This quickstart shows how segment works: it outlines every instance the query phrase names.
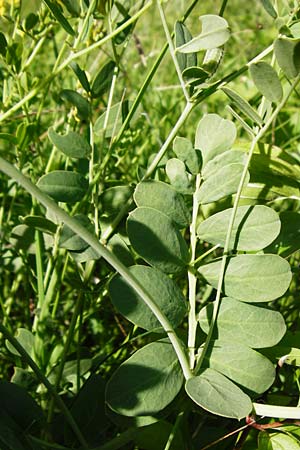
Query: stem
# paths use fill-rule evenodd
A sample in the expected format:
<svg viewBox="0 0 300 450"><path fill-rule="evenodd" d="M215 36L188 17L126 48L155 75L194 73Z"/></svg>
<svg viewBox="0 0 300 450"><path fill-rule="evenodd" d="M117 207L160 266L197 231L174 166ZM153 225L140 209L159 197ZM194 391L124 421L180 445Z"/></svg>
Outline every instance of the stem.
<svg viewBox="0 0 300 450"><path fill-rule="evenodd" d="M198 371L201 367L212 338L215 324L217 319L221 298L221 294L226 268L227 261L229 257L228 253L230 246L230 241L233 227L241 195L247 175L251 160L256 146L259 141L264 135L281 110L284 106L292 92L294 90L300 79L300 73L292 84L290 88L263 127L258 132L252 141L246 162L243 171L235 198L233 207L227 231L224 247L219 276L217 290L212 317L208 334L195 370Z"/></svg>
<svg viewBox="0 0 300 450"><path fill-rule="evenodd" d="M63 401L47 378L42 372L24 348L19 342L8 330L0 321L0 331L3 335L14 347L25 361L31 368L37 377L41 382L47 389L53 397L57 405L61 410L64 414L72 429L74 433L85 450L88 450L88 446L84 438L73 417Z"/></svg>
<svg viewBox="0 0 300 450"><path fill-rule="evenodd" d="M193 370L195 363L195 348L197 327L196 308L196 291L197 279L194 273L188 270L189 297L189 301L188 332L188 346L189 352L190 368ZM191 261L194 261L196 254L196 246L197 242L196 233L196 227L199 205L196 194L200 186L201 180L201 176L198 174L196 178L195 191L193 197L193 204L192 221L190 227L190 239Z"/></svg>
<svg viewBox="0 0 300 450"><path fill-rule="evenodd" d="M192 110L194 106L194 104L188 101L183 111L169 135L161 148L157 154L148 168L142 179L142 181L143 181L151 176L154 171L167 150L169 145L175 137L180 128L183 124Z"/></svg>
<svg viewBox="0 0 300 450"><path fill-rule="evenodd" d="M171 36L168 27L166 20L166 18L161 4L161 0L157 0L157 3L163 26L167 40L169 48L170 53L173 60L180 83L183 92L187 102L189 102L190 97L189 96L182 74L181 70L179 66L175 51L175 50Z"/></svg>
<svg viewBox="0 0 300 450"><path fill-rule="evenodd" d="M128 269L128 268L121 263L118 258L99 242L97 238L78 222L71 217L54 202L50 197L45 194L18 170L0 156L0 170L8 176L16 181L43 205L54 213L60 221L64 223L75 233L80 236L88 244L115 269L136 292L147 305L159 321L166 332L173 346L186 379L192 378L192 374L190 370L186 355L181 343L169 321L152 298L140 283L135 278Z"/></svg>
<svg viewBox="0 0 300 450"><path fill-rule="evenodd" d="M36 95L41 91L41 86L39 86L28 93L27 95L14 105L8 110L0 115L0 123L9 117L15 112L19 109Z"/></svg>
<svg viewBox="0 0 300 450"><path fill-rule="evenodd" d="M85 48L80 51L70 55L56 70L52 70L54 74L58 74L74 60L80 57L89 53L95 49L101 46L116 36L134 22L141 16L152 6L153 0L149 0L149 2L128 20L111 33L110 33L102 39L96 42Z"/></svg>

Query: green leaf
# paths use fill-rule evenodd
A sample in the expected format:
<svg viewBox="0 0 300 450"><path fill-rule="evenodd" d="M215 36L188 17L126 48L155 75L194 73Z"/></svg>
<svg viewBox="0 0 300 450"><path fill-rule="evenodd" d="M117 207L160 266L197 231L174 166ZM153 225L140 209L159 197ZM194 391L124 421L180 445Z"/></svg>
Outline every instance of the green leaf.
<svg viewBox="0 0 300 450"><path fill-rule="evenodd" d="M34 244L35 238L35 230L31 227L23 224L13 227L9 240L10 243L16 251L22 250L28 253L32 254L36 253L35 242Z"/></svg>
<svg viewBox="0 0 300 450"><path fill-rule="evenodd" d="M184 53L192 53L197 52L201 50L205 50L214 48L219 47L225 44L229 38L230 34L227 21L223 18L216 15L209 14L207 15L200 16L200 20L202 24L202 30L201 34L184 44L177 48L177 51Z"/></svg>
<svg viewBox="0 0 300 450"><path fill-rule="evenodd" d="M209 72L205 70L203 70L203 68L192 66L184 70L182 74L184 79L185 79L190 86L197 87L199 84L204 83L205 79L206 80L211 76Z"/></svg>
<svg viewBox="0 0 300 450"><path fill-rule="evenodd" d="M68 226L64 224L61 231L59 242L59 247L65 248L72 251L80 251L85 250L88 246L87 242L78 235L73 232ZM92 233L94 232L94 227L90 221L85 215L81 214L77 214L72 218L85 227L86 229Z"/></svg>
<svg viewBox="0 0 300 450"><path fill-rule="evenodd" d="M255 64L251 64L249 69L253 80L257 88L262 94L267 99L272 102L278 102L282 99L283 93L281 83L276 71L268 64L261 61Z"/></svg>
<svg viewBox="0 0 300 450"><path fill-rule="evenodd" d="M246 161L246 155L243 151L233 150L229 150L225 152L218 155L208 162L202 172L202 176L204 180L205 180L222 168L230 164L240 164L244 165Z"/></svg>
<svg viewBox="0 0 300 450"><path fill-rule="evenodd" d="M279 234L277 238L266 250L271 253L276 253L286 258L292 254L296 251L300 249L300 214L296 212L290 211L284 211L280 213L281 229Z"/></svg>
<svg viewBox="0 0 300 450"><path fill-rule="evenodd" d="M44 175L38 180L37 184L40 189L54 199L54 200L67 203L73 203L82 200L86 193L88 189L88 182L82 174L69 171L64 171L56 170Z"/></svg>
<svg viewBox="0 0 300 450"><path fill-rule="evenodd" d="M200 374L187 380L185 388L187 393L192 399L197 404L204 409L214 414L225 417L234 418L239 420L247 416L252 411L252 406L250 398L239 388L227 378L213 369L209 368L202 370Z"/></svg>
<svg viewBox="0 0 300 450"><path fill-rule="evenodd" d="M23 218L23 223L29 227L32 227L44 233L50 234L54 234L55 233L57 229L57 225L55 223L48 219L42 216L29 215Z"/></svg>
<svg viewBox="0 0 300 450"><path fill-rule="evenodd" d="M35 339L33 334L28 330L24 328L18 328L15 337L17 340L31 357L31 358L35 359L34 354ZM10 342L6 340L5 343L8 350L13 354L17 356L20 356L20 354Z"/></svg>
<svg viewBox="0 0 300 450"><path fill-rule="evenodd" d="M171 183L177 191L186 194L192 194L192 187L187 173L185 169L185 164L180 160L176 158L172 158L167 161L166 166L166 173Z"/></svg>
<svg viewBox="0 0 300 450"><path fill-rule="evenodd" d="M117 257L124 265L128 267L134 264L135 262L133 257L124 239L119 233L115 233L109 240L107 244L107 246Z"/></svg>
<svg viewBox="0 0 300 450"><path fill-rule="evenodd" d="M109 216L118 214L123 205L126 204L131 197L133 193L133 188L130 186L121 185L119 186L114 186L105 190L100 196L100 200L104 214Z"/></svg>
<svg viewBox="0 0 300 450"><path fill-rule="evenodd" d="M78 64L74 61L73 60L70 64L70 66L74 72L85 91L89 93L90 91L90 85L86 74L84 70L82 70Z"/></svg>
<svg viewBox="0 0 300 450"><path fill-rule="evenodd" d="M140 256L151 265L156 267L167 273L176 273L181 271L190 260L187 244L178 229L169 217L163 213L155 209L147 207L139 207L129 214L127 224L128 236L133 247Z"/></svg>
<svg viewBox="0 0 300 450"><path fill-rule="evenodd" d="M6 55L7 45L7 41L5 36L4 33L0 32L0 53L4 58Z"/></svg>
<svg viewBox="0 0 300 450"><path fill-rule="evenodd" d="M273 364L264 356L245 345L234 342L227 342L217 341L213 343L213 348L205 358L205 362L208 366L210 368L224 375L239 385L252 392L258 394L265 392L272 384L275 378L275 369Z"/></svg>
<svg viewBox="0 0 300 450"><path fill-rule="evenodd" d="M290 30L292 34L293 37L299 39L300 37L300 22L295 22L297 23L293 23L290 27Z"/></svg>
<svg viewBox="0 0 300 450"><path fill-rule="evenodd" d="M293 39L284 37L280 37L275 41L274 46L274 51L278 64L288 78L293 78L297 76L300 70L300 39Z"/></svg>
<svg viewBox="0 0 300 450"><path fill-rule="evenodd" d="M259 433L258 440L258 450L300 450L300 444L298 440L289 435L284 433L285 432L280 432L268 433L264 431Z"/></svg>
<svg viewBox="0 0 300 450"><path fill-rule="evenodd" d="M236 128L233 122L222 118L216 114L206 114L200 121L197 127L195 141L195 148L200 149L202 153L203 162L203 166L210 160L216 156L230 149L236 138Z"/></svg>
<svg viewBox="0 0 300 450"><path fill-rule="evenodd" d="M191 215L182 195L177 192L173 187L166 183L159 181L150 180L139 183L135 189L134 196L135 203L140 207L145 206L151 207L167 214L179 228L186 228L189 224L191 219Z"/></svg>
<svg viewBox="0 0 300 450"><path fill-rule="evenodd" d="M238 207L232 231L230 242L230 249L242 250L247 251L260 250L271 244L278 235L280 231L280 220L278 214L270 208L262 205L257 205L253 206L242 206ZM228 228L233 209L231 208L215 214L202 222L197 229L197 233L200 239L206 241L215 245L218 244L224 248Z"/></svg>
<svg viewBox="0 0 300 450"><path fill-rule="evenodd" d="M228 296L246 302L268 302L280 297L285 293L289 286L292 276L290 266L288 262L279 256L268 254L261 254L257 255L251 254L246 255L240 255L230 258L227 267L223 287L223 291ZM213 287L217 288L220 271L221 261L217 261L200 267L199 271Z"/></svg>
<svg viewBox="0 0 300 450"><path fill-rule="evenodd" d="M234 91L233 90L226 87L222 87L222 91L227 95L244 115L249 119L255 123L259 125L263 125L263 120L247 101Z"/></svg>
<svg viewBox="0 0 300 450"><path fill-rule="evenodd" d="M64 135L61 135L55 132L52 126L48 131L48 135L51 142L55 146L67 156L73 158L88 158L91 152L91 148L88 142L82 136L75 132L71 131Z"/></svg>
<svg viewBox="0 0 300 450"><path fill-rule="evenodd" d="M155 414L163 409L174 400L182 387L183 377L177 357L170 343L165 342L159 342L151 343L139 350L123 363L119 367L108 382L106 393L106 401L109 407L120 414L128 416L143 416Z"/></svg>
<svg viewBox="0 0 300 450"><path fill-rule="evenodd" d="M100 70L96 76L92 84L92 89L91 87L92 95L95 99L96 98L101 96L110 89L113 76L116 65L114 61L110 61L104 65Z"/></svg>
<svg viewBox="0 0 300 450"><path fill-rule="evenodd" d="M193 147L191 141L185 138L181 137L176 137L173 143L173 150L177 157L179 159L184 162L191 174L195 175L199 173L200 166L199 162L199 158L196 151Z"/></svg>
<svg viewBox="0 0 300 450"><path fill-rule="evenodd" d="M174 430L174 425L164 420L160 420L155 423L145 426L137 428L134 433L134 441L138 447L144 450L154 450L165 449L166 445L170 440L170 436L174 436L174 439L172 441L172 450L181 450L186 447L184 438L180 429Z"/></svg>
<svg viewBox="0 0 300 450"><path fill-rule="evenodd" d="M60 96L63 100L65 100L70 103L77 108L78 117L82 120L88 120L91 112L90 105L89 101L84 97L77 92L73 90L69 89L65 89L61 91Z"/></svg>
<svg viewBox="0 0 300 450"><path fill-rule="evenodd" d="M175 329L182 321L187 312L187 307L185 299L177 285L165 274L157 269L141 265L135 265L130 268L130 272L145 289L168 319ZM145 303L127 283L120 275L114 276L109 285L109 292L113 303L117 310L130 321L136 325L147 330L152 330L161 327L160 323Z"/></svg>
<svg viewBox="0 0 300 450"><path fill-rule="evenodd" d="M262 348L275 346L282 338L286 331L286 326L283 317L279 312L245 303L239 301L228 297L222 299L214 332L214 338L222 341L235 342L247 345L252 348ZM200 310L199 317L200 326L207 335L213 312L213 302Z"/></svg>
<svg viewBox="0 0 300 450"><path fill-rule="evenodd" d="M197 193L197 199L199 203L204 204L212 203L237 192L238 188L244 168L244 166L240 164L230 164L218 170L206 180L202 184L199 189ZM245 181L245 186L249 181L249 173Z"/></svg>
<svg viewBox="0 0 300 450"><path fill-rule="evenodd" d="M193 37L185 25L181 22L177 21L175 24L175 47L179 47L190 41ZM182 53L177 53L176 58L177 56L178 63L181 70L182 71L189 67L197 65L197 54L195 53L186 54Z"/></svg>
<svg viewBox="0 0 300 450"><path fill-rule="evenodd" d="M272 4L270 0L260 0L265 10L269 15L275 19L277 18L277 13Z"/></svg>
<svg viewBox="0 0 300 450"><path fill-rule="evenodd" d="M75 32L67 20L62 13L60 7L55 3L49 0L43 0L55 18L59 23L65 30L66 32L72 36L75 36Z"/></svg>

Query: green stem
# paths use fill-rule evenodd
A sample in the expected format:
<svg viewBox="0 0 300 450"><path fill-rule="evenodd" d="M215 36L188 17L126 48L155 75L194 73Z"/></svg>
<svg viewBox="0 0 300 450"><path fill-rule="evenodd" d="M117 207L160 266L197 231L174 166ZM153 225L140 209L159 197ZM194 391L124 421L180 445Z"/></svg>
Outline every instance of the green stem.
<svg viewBox="0 0 300 450"><path fill-rule="evenodd" d="M289 97L299 82L300 80L300 73L292 84L288 91L265 124L258 132L252 141L245 165L241 177L238 189L235 198L231 216L229 222L224 247L219 276L217 290L212 317L208 334L206 340L196 367L196 373L201 367L203 362L211 341L220 306L221 299L222 285L223 285L227 261L229 257L228 253L230 248L230 242L234 223L241 195L247 175L251 160L256 146L259 141L265 134L287 101Z"/></svg>
<svg viewBox="0 0 300 450"><path fill-rule="evenodd" d="M103 45L107 42L112 39L134 22L146 12L153 4L153 0L150 0L145 6L124 23L111 33L110 33L102 39L79 51L75 53L70 55L60 66L53 71L54 74L58 74L74 60L82 56L87 54Z"/></svg>
<svg viewBox="0 0 300 450"><path fill-rule="evenodd" d="M189 102L190 98L186 87L178 61L176 56L175 49L173 43L172 38L169 31L165 15L161 3L162 0L157 0L157 3L163 26L167 40L169 48L170 53L180 82L181 87L185 97L186 101Z"/></svg>
<svg viewBox="0 0 300 450"><path fill-rule="evenodd" d="M57 393L55 389L36 364L24 348L19 342L8 330L0 321L0 331L7 340L11 343L21 356L24 360L31 368L37 377L46 388L53 397L57 405L64 414L69 424L72 429L78 440L85 450L88 450L88 446L78 426L70 412L63 401Z"/></svg>
<svg viewBox="0 0 300 450"><path fill-rule="evenodd" d="M64 223L75 233L83 239L121 275L125 280L137 293L147 305L159 321L166 332L173 346L176 353L186 379L192 378L192 374L190 370L186 355L181 343L169 321L146 290L135 278L128 269L128 268L121 263L118 258L99 242L97 238L78 222L71 217L54 202L50 197L45 194L35 185L19 171L7 161L0 157L0 170L8 176L16 181L34 197L47 208L51 210L56 215L58 219Z"/></svg>
<svg viewBox="0 0 300 450"><path fill-rule="evenodd" d="M62 377L64 369L65 364L69 350L72 343L75 331L77 321L80 313L83 297L82 291L78 296L76 304L72 315L71 322L69 327L67 336L66 341L64 345L63 351L61 355L54 387L55 391L58 392ZM48 414L48 423L51 423L54 411L54 400L50 404Z"/></svg>
<svg viewBox="0 0 300 450"><path fill-rule="evenodd" d="M189 299L188 334L188 347L189 351L190 367L192 371L195 364L195 355L196 335L197 329L196 306L196 293L197 279L194 273L188 270ZM190 241L191 261L194 261L196 254L196 246L197 242L196 231L196 227L199 205L197 198L197 192L200 186L201 180L201 175L197 175L196 180L195 187L195 191L193 196L193 200L192 221L190 225Z"/></svg>

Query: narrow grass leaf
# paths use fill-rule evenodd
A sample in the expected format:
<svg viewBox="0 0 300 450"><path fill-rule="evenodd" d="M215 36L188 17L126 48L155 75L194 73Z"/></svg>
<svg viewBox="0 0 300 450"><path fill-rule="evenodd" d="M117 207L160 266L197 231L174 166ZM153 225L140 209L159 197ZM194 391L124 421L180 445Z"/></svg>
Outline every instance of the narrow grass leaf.
<svg viewBox="0 0 300 450"><path fill-rule="evenodd" d="M229 259L227 266L223 286L223 291L228 296L246 302L268 302L280 297L287 291L291 281L292 275L289 263L278 255L266 254L249 254L245 255L238 255ZM218 261L202 266L198 270L213 287L217 288L220 271L221 261Z"/></svg>
<svg viewBox="0 0 300 450"><path fill-rule="evenodd" d="M162 272L157 269L151 267L140 265L135 265L130 268L130 272L147 291L150 296L166 316L175 329L182 321L187 312L187 307L185 299L175 282ZM145 303L127 283L120 275L114 276L109 284L109 292L113 303L117 310L130 321L136 325L147 330L157 329L161 327L160 323Z"/></svg>
<svg viewBox="0 0 300 450"><path fill-rule="evenodd" d="M250 64L250 73L255 84L257 88L262 94L267 99L272 102L278 102L282 99L283 93L281 83L276 71L273 68L273 67L266 63L261 61L255 64Z"/></svg>
<svg viewBox="0 0 300 450"><path fill-rule="evenodd" d="M272 2L269 0L260 0L265 10L272 18L276 19L277 17L277 13L273 6Z"/></svg>
<svg viewBox="0 0 300 450"><path fill-rule="evenodd" d="M114 61L110 61L104 65L100 70L96 76L92 84L91 92L93 97L96 98L101 96L110 89L111 83L113 78L114 70L116 65Z"/></svg>
<svg viewBox="0 0 300 450"><path fill-rule="evenodd" d="M252 409L252 404L250 398L239 388L226 377L213 369L206 368L198 375L189 379L186 383L185 388L188 395L194 402L204 409L212 413L220 416L232 418L240 420L248 415Z"/></svg>
<svg viewBox="0 0 300 450"><path fill-rule="evenodd" d="M176 226L167 215L155 209L147 207L139 207L129 214L127 225L128 234L131 244L137 253L146 261L151 265L158 268L167 273L175 273L179 272L185 267L189 260L189 254L187 244Z"/></svg>
<svg viewBox="0 0 300 450"><path fill-rule="evenodd" d="M82 174L74 172L69 171L57 170L44 175L39 179L37 184L40 189L54 199L54 200L67 203L73 203L82 200L87 191L88 187L88 182Z"/></svg>
<svg viewBox="0 0 300 450"><path fill-rule="evenodd" d="M199 203L204 204L215 202L223 198L233 194L237 192L244 166L240 164L230 164L218 170L206 180L202 184L199 189L197 193L197 199ZM245 186L249 180L249 173L245 181Z"/></svg>
<svg viewBox="0 0 300 450"><path fill-rule="evenodd" d="M192 53L197 52L201 50L205 50L214 48L219 47L225 44L229 38L230 34L228 25L227 21L223 18L216 15L209 14L199 17L202 25L202 30L201 34L184 44L177 48L177 51L184 53Z"/></svg>
<svg viewBox="0 0 300 450"><path fill-rule="evenodd" d="M135 203L140 207L144 206L147 207L151 207L165 213L181 228L187 227L189 224L191 219L191 215L184 198L181 194L177 192L175 188L166 183L159 181L150 180L139 183L135 189L134 196Z"/></svg>
<svg viewBox="0 0 300 450"><path fill-rule="evenodd" d="M205 358L205 363L210 368L215 370L224 375L234 382L251 392L256 394L260 394L266 391L272 384L275 378L275 369L273 364L263 355L245 345L234 342L219 341L214 341L212 349Z"/></svg>
<svg viewBox="0 0 300 450"><path fill-rule="evenodd" d="M222 299L214 332L214 338L222 342L223 341L240 343L252 348L262 348L275 346L283 337L286 331L286 327L284 319L280 312L241 302L232 298L226 297ZM213 312L213 304L211 303L200 311L199 316L199 323L202 330L207 334L209 329Z"/></svg>
<svg viewBox="0 0 300 450"><path fill-rule="evenodd" d="M206 114L200 121L197 127L195 141L195 148L200 149L202 153L203 162L203 166L210 160L216 156L230 149L236 138L236 128L233 122L223 118L216 114Z"/></svg>
<svg viewBox="0 0 300 450"><path fill-rule="evenodd" d="M222 90L232 101L237 108L249 119L255 123L259 125L263 125L263 120L249 103L236 92L226 87L223 87Z"/></svg>
<svg viewBox="0 0 300 450"><path fill-rule="evenodd" d="M61 91L60 96L63 100L65 100L75 107L77 108L78 117L82 120L88 120L91 112L90 104L88 100L76 91L69 89L65 89Z"/></svg>
<svg viewBox="0 0 300 450"><path fill-rule="evenodd" d="M88 158L91 152L91 148L89 143L82 136L77 133L70 130L67 134L61 135L55 132L52 126L48 131L48 135L51 142L55 146L67 156L73 158Z"/></svg>
<svg viewBox="0 0 300 450"><path fill-rule="evenodd" d="M183 382L183 375L176 355L170 343L166 341L152 343L147 345L135 353L120 366L108 382L106 392L106 402L111 409L120 414L127 416L142 416L151 415L157 413L166 407L174 399L181 389Z"/></svg>
<svg viewBox="0 0 300 450"><path fill-rule="evenodd" d="M293 78L297 76L300 70L300 40L283 37L276 39L274 46L274 51L278 64L288 78Z"/></svg>
<svg viewBox="0 0 300 450"><path fill-rule="evenodd" d="M230 244L230 249L242 250L247 251L260 250L270 245L279 234L281 225L279 215L271 208L261 205L243 206L238 207L231 235ZM228 228L233 209L229 208L211 216L200 224L197 230L197 233L200 239L216 245L217 243L224 248Z"/></svg>
<svg viewBox="0 0 300 450"><path fill-rule="evenodd" d="M75 36L75 32L68 21L64 16L61 11L60 7L57 4L50 0L43 0L55 18L63 28L64 28L66 32L72 36Z"/></svg>

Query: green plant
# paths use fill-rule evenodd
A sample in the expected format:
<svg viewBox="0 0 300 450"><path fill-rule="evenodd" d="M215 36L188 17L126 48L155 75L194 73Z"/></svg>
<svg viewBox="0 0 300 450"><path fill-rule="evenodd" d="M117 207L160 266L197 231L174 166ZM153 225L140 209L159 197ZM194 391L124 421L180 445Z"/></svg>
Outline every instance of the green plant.
<svg viewBox="0 0 300 450"><path fill-rule="evenodd" d="M298 319L293 298L299 289L290 269L297 271L299 175L297 152L281 150L284 140L279 133L289 125L280 122L297 93L299 78L299 3L262 1L258 7L263 14L269 14L274 40L229 73L224 69L231 34L228 20L222 17L231 2L221 1L219 14L201 14L201 31L194 39L185 22L199 2L194 0L174 27L174 36L170 33L166 13L167 2L94 1L58 2L47 0L11 6L0 36L3 87L0 171L5 175L1 199L2 281L1 305L3 317L0 330L5 341L2 351L6 362L4 373L14 367L12 378L1 382L3 405L0 418L0 443L5 450L77 448L99 450L125 448L152 449L234 448L299 448L298 371L281 368L276 378L276 366L299 366ZM149 12L158 14L167 41L133 99L127 97L127 53L132 57L130 44L139 24ZM173 126L169 126L170 104L151 104L151 83L168 49L180 84L173 103L182 111ZM239 128L218 110L218 103L179 136L191 116L220 95ZM149 104L163 115L166 136L156 138L151 116L147 124L138 113ZM251 85L252 99L238 92L240 80L247 75ZM22 315L23 302L15 302L15 295L34 300L33 309ZM259 423L259 416L284 419L291 422ZM151 148L158 138L161 149L153 154ZM47 53L53 44L53 56L47 62ZM235 421L244 419L242 428Z"/></svg>

